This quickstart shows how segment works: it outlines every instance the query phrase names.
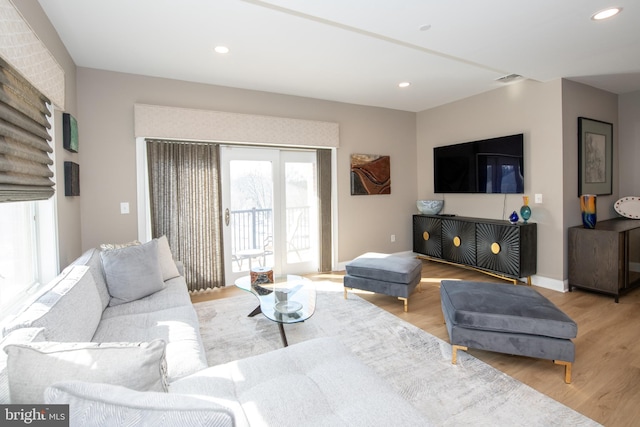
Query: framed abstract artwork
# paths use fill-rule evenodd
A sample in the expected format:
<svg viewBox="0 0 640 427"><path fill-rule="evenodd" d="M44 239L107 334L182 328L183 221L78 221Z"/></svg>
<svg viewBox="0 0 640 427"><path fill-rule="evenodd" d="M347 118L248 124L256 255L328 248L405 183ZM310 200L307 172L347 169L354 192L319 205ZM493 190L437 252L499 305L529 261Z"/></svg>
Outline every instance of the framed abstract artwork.
<svg viewBox="0 0 640 427"><path fill-rule="evenodd" d="M578 196L583 194L606 195L612 194L613 140L613 126L611 123L580 117L578 119L578 165L579 169L578 186Z"/></svg>
<svg viewBox="0 0 640 427"><path fill-rule="evenodd" d="M67 113L63 113L63 148L69 151L74 152L78 152L79 139L78 134L78 125L76 119L71 115Z"/></svg>
<svg viewBox="0 0 640 427"><path fill-rule="evenodd" d="M351 154L351 195L364 195L387 194L391 194L390 173L390 157L386 156L363 154Z"/></svg>

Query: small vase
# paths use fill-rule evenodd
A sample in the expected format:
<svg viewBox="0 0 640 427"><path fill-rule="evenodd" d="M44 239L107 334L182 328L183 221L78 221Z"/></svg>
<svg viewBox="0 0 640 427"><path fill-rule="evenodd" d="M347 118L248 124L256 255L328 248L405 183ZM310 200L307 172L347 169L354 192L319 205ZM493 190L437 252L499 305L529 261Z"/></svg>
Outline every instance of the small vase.
<svg viewBox="0 0 640 427"><path fill-rule="evenodd" d="M594 229L596 225L597 219L596 210L596 206L597 196L590 194L584 194L580 196L580 203L583 226L588 229Z"/></svg>
<svg viewBox="0 0 640 427"><path fill-rule="evenodd" d="M517 224L517 223L519 219L518 215L516 211L513 211L509 218L510 223L513 224Z"/></svg>
<svg viewBox="0 0 640 427"><path fill-rule="evenodd" d="M529 197L527 196L523 196L523 205L520 209L520 215L523 220L524 223L526 224L528 220L531 216L531 210L529 206L528 207Z"/></svg>

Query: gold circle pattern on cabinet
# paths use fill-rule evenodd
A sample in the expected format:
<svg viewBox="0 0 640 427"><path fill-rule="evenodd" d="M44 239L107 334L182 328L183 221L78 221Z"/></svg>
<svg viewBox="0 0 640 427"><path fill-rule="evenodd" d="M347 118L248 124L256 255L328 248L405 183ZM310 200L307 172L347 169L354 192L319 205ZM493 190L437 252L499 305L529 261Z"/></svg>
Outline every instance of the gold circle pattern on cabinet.
<svg viewBox="0 0 640 427"><path fill-rule="evenodd" d="M453 243L455 247L459 247L461 244L461 240L459 236L455 236L453 239Z"/></svg>
<svg viewBox="0 0 640 427"><path fill-rule="evenodd" d="M494 254L498 254L501 250L500 244L496 242L494 242L491 246L491 252Z"/></svg>
<svg viewBox="0 0 640 427"><path fill-rule="evenodd" d="M424 231L423 234L423 239L426 241L428 241L430 237L430 236L428 231Z"/></svg>

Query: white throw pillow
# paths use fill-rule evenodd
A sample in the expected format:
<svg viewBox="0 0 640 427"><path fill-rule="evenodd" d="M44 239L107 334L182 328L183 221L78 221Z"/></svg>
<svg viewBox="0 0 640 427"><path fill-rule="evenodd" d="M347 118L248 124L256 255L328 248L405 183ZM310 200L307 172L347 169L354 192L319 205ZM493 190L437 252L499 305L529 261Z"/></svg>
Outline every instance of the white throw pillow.
<svg viewBox="0 0 640 427"><path fill-rule="evenodd" d="M158 242L158 257L162 273L162 277L164 281L180 276L180 272L179 272L175 262L169 245L168 240L165 235L164 235L156 239Z"/></svg>
<svg viewBox="0 0 640 427"><path fill-rule="evenodd" d="M56 384L45 391L45 404L69 404L71 425L91 425L95 427L118 425L134 425L176 427L194 426L203 427L231 427L236 425L232 411L208 396L195 396L167 393L138 392L122 387L104 384L94 384L77 381L70 381Z"/></svg>
<svg viewBox="0 0 640 427"><path fill-rule="evenodd" d="M68 343L46 342L8 345L4 348L7 355L7 372L11 404L43 403L44 399L44 389L58 382L73 380L120 385L137 391L167 391L167 372L165 356L165 342L161 340L154 340L147 343Z"/></svg>
<svg viewBox="0 0 640 427"><path fill-rule="evenodd" d="M114 306L143 298L161 290L165 287L160 266L158 254L158 240L153 240L145 244L110 250L101 252L102 262L108 290L111 298L108 306Z"/></svg>

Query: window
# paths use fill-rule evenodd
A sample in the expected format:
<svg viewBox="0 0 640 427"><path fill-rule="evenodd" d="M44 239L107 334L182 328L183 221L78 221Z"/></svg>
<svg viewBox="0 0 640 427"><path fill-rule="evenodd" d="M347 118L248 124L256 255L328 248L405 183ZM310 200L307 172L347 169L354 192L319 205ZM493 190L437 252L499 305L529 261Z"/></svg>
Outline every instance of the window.
<svg viewBox="0 0 640 427"><path fill-rule="evenodd" d="M54 205L54 198L43 201L0 203L0 264L0 311L2 317L9 316L33 297L35 293L54 278L57 273L58 260L57 256Z"/></svg>

